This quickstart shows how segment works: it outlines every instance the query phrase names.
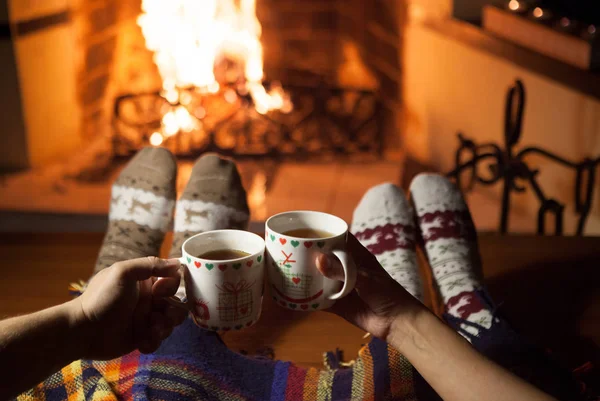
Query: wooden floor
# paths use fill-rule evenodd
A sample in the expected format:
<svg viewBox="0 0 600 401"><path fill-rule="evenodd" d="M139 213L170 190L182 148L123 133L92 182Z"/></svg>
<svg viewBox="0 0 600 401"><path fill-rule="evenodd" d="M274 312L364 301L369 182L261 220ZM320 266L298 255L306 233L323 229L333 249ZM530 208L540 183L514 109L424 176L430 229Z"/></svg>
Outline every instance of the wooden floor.
<svg viewBox="0 0 600 401"><path fill-rule="evenodd" d="M539 344L550 347L572 366L591 360L600 367L600 270L597 265L600 258L600 238L579 238L482 235L480 243L485 275L490 292L496 300L503 302L501 311L510 318L515 327ZM67 289L69 283L89 276L102 240L101 233L88 234L0 234L0 258L3 262L0 284L0 316L11 316L31 312L69 300ZM274 304L266 292L263 314L258 324L248 330L227 333L223 339L232 349L253 354L261 352L267 347L274 348L276 358L293 361L303 366L321 367L323 353L338 348L343 350L347 359L354 359L359 348L369 339L363 338L365 333L337 317L325 312L306 313L283 310ZM434 305L430 274L426 276L428 304ZM421 265L423 272L427 272L426 266ZM169 245L166 238L164 249Z"/></svg>

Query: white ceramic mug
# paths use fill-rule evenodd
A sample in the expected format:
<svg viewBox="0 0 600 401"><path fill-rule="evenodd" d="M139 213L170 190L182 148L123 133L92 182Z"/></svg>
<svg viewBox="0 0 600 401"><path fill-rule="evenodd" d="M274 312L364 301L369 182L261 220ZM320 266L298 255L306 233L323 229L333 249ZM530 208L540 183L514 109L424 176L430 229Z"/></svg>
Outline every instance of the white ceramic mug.
<svg viewBox="0 0 600 401"><path fill-rule="evenodd" d="M281 307L293 310L307 311L325 309L333 305L335 300L345 296L351 292L355 286L357 270L354 263L345 250L347 241L348 226L346 222L340 218L326 213L310 211L293 211L278 214L269 218L266 223L267 270L273 298ZM319 253L324 253L333 255L339 259L343 267L345 275L344 283L329 279L321 275L316 266L316 259ZM303 238L286 235L288 231L298 229L312 229L332 234L323 238Z"/></svg>
<svg viewBox="0 0 600 401"><path fill-rule="evenodd" d="M265 243L261 237L249 232L237 230L216 230L195 235L183 242L181 263L184 267L185 299L181 300L175 297L169 298L170 303L189 310L196 324L205 329L216 331L240 330L256 323L261 313L263 289ZM214 260L197 257L208 252L225 249L242 251L249 254L239 258L227 260Z"/></svg>

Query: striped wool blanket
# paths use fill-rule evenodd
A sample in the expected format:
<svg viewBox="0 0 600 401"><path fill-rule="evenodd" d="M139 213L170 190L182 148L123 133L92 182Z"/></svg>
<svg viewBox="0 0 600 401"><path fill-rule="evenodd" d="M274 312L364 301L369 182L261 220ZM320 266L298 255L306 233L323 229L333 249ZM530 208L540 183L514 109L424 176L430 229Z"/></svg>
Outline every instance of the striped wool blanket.
<svg viewBox="0 0 600 401"><path fill-rule="evenodd" d="M117 400L124 399L145 400L149 399L174 400L279 400L416 400L415 375L418 376L410 364L393 348L381 340L374 339L359 351L359 355L352 367L338 369L324 368L320 370L314 368L304 369L289 362L275 361L265 358L244 356L229 350L216 334L199 329L188 318L161 346L154 354L146 355L135 352L110 361L96 361L78 360L65 367L31 390L19 396L17 400Z"/></svg>
<svg viewBox="0 0 600 401"><path fill-rule="evenodd" d="M350 368L338 368L339 362L334 354L327 353L323 369L304 369L290 362L278 361L262 357L248 357L229 350L216 333L200 329L188 318L184 323L176 328L155 353L146 355L135 352L110 361L78 360L65 367L34 388L20 395L17 400L188 400L275 400L279 401L346 400L441 400L438 396L404 357L384 341L374 338L361 351ZM598 373L589 362L576 370L574 376L550 355L525 340L510 328L504 319L496 319L490 328L471 338L472 345L489 358L560 399L583 400L600 400L596 386ZM468 322L445 315L446 322L457 331L467 333L462 326ZM482 301L488 302L489 297L481 293ZM82 289L71 289L76 296Z"/></svg>

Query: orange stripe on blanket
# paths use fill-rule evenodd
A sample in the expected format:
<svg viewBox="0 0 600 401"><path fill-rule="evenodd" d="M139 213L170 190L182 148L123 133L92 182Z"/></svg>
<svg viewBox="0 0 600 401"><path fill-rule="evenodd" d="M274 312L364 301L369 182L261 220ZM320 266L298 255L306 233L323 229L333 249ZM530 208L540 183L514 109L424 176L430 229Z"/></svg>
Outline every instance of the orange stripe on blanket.
<svg viewBox="0 0 600 401"><path fill-rule="evenodd" d="M317 394L319 375L319 370L314 368L310 368L307 372L304 385L304 389L303 400L306 401L315 401L317 398Z"/></svg>
<svg viewBox="0 0 600 401"><path fill-rule="evenodd" d="M64 384L67 395L67 401L74 401L81 400L85 398L82 384L83 380L82 375L81 359L73 362L69 365L62 369L62 375L64 380Z"/></svg>
<svg viewBox="0 0 600 401"><path fill-rule="evenodd" d="M363 401L374 401L375 397L374 390L374 370L373 360L368 344L359 352L359 356L360 356L363 362L364 375L363 388Z"/></svg>
<svg viewBox="0 0 600 401"><path fill-rule="evenodd" d="M116 385L119 383L120 376L121 358L117 358L107 362L104 368L103 377L111 386Z"/></svg>

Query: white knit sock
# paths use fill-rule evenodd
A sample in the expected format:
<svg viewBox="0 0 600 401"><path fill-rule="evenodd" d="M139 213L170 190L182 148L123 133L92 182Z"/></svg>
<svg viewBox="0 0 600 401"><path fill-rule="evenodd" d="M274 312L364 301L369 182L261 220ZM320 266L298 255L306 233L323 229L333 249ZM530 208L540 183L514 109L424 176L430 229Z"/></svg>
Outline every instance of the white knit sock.
<svg viewBox="0 0 600 401"><path fill-rule="evenodd" d="M492 313L480 300L475 291L483 288L480 276L480 262L475 229L468 208L458 188L443 176L429 174L420 174L411 182L410 191L419 223L419 227L424 244L424 249L433 272L433 276L446 307L446 312L453 316L460 318L487 328L492 325ZM477 336L479 330L469 325L461 325L464 329Z"/></svg>
<svg viewBox="0 0 600 401"><path fill-rule="evenodd" d="M370 252L374 254L379 262L389 274L417 299L422 300L422 285L417 266L415 248L415 230L412 210L402 190L393 184L385 183L368 189L354 212L351 230L356 237Z"/></svg>

